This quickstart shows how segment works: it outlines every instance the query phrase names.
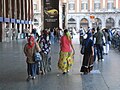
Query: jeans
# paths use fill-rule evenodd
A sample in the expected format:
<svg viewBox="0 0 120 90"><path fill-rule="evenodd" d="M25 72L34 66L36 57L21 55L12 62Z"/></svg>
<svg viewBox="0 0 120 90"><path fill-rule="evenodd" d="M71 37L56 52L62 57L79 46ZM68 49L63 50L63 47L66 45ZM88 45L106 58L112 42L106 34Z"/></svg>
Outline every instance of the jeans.
<svg viewBox="0 0 120 90"><path fill-rule="evenodd" d="M42 66L41 66L44 70L46 73L48 70L51 65L51 59L50 54L46 54L42 53L42 57L43 59L41 63Z"/></svg>
<svg viewBox="0 0 120 90"><path fill-rule="evenodd" d="M99 44L96 44L97 52L98 60L101 59L103 59L103 45Z"/></svg>
<svg viewBox="0 0 120 90"><path fill-rule="evenodd" d="M36 63L27 63L27 70L28 76L31 75L31 76L35 76L36 75L37 65Z"/></svg>

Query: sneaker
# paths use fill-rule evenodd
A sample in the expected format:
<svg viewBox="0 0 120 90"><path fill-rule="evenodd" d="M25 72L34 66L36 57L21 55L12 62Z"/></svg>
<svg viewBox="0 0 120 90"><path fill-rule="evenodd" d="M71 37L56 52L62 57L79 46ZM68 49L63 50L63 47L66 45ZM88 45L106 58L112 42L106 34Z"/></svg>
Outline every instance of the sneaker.
<svg viewBox="0 0 120 90"><path fill-rule="evenodd" d="M34 81L35 77L35 76L33 76L32 78Z"/></svg>
<svg viewBox="0 0 120 90"><path fill-rule="evenodd" d="M26 79L28 81L33 78L31 76L27 76L29 77Z"/></svg>
<svg viewBox="0 0 120 90"><path fill-rule="evenodd" d="M68 74L70 70L67 70L67 72Z"/></svg>
<svg viewBox="0 0 120 90"><path fill-rule="evenodd" d="M67 72L63 72L63 75L67 74Z"/></svg>
<svg viewBox="0 0 120 90"><path fill-rule="evenodd" d="M101 59L101 61L104 61L104 59Z"/></svg>
<svg viewBox="0 0 120 90"><path fill-rule="evenodd" d="M41 73L41 75L45 75L44 69Z"/></svg>

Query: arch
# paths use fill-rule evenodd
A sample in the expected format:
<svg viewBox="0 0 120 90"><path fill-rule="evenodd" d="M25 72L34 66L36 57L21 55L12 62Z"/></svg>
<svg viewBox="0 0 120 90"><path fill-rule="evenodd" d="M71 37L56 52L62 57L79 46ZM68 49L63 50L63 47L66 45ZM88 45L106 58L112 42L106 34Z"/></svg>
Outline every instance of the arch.
<svg viewBox="0 0 120 90"><path fill-rule="evenodd" d="M109 17L111 18L106 19L106 28L113 28L115 26L115 22L113 18Z"/></svg>
<svg viewBox="0 0 120 90"><path fill-rule="evenodd" d="M80 27L83 27L86 31L89 26L89 22L86 18L82 18L80 22Z"/></svg>
<svg viewBox="0 0 120 90"><path fill-rule="evenodd" d="M67 21L75 21L75 19L71 18Z"/></svg>
<svg viewBox="0 0 120 90"><path fill-rule="evenodd" d="M68 21L68 29L71 28L76 28L76 20L74 18L70 18Z"/></svg>
<svg viewBox="0 0 120 90"><path fill-rule="evenodd" d="M95 20L92 24L92 27L95 28L99 26L101 30L102 26L102 20L99 18L95 18Z"/></svg>

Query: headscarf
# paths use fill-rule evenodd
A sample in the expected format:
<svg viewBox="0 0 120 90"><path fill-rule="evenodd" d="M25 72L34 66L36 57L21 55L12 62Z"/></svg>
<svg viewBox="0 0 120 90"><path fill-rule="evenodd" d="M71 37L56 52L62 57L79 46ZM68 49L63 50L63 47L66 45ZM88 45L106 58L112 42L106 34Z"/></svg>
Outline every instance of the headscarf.
<svg viewBox="0 0 120 90"><path fill-rule="evenodd" d="M32 36L31 35L28 39L28 46L29 50L31 47L32 49L35 43L35 38Z"/></svg>
<svg viewBox="0 0 120 90"><path fill-rule="evenodd" d="M66 29L65 28L64 32L68 39L71 40L71 36L68 30Z"/></svg>
<svg viewBox="0 0 120 90"><path fill-rule="evenodd" d="M92 33L90 32L88 33L87 34L87 39L89 39L92 35Z"/></svg>

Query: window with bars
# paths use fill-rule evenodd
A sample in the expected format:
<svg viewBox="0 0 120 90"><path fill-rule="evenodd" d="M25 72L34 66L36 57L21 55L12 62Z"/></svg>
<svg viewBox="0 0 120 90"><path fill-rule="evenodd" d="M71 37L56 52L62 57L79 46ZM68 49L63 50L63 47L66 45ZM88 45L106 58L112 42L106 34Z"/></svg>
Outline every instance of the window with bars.
<svg viewBox="0 0 120 90"><path fill-rule="evenodd" d="M100 8L100 3L94 3L94 8L95 10L99 10Z"/></svg>
<svg viewBox="0 0 120 90"><path fill-rule="evenodd" d="M88 4L86 3L82 3L81 6L81 10L87 10L88 8Z"/></svg>
<svg viewBox="0 0 120 90"><path fill-rule="evenodd" d="M74 3L70 3L69 6L69 10L75 10L75 4Z"/></svg>
<svg viewBox="0 0 120 90"><path fill-rule="evenodd" d="M108 2L107 4L107 8L108 10L113 9L114 9L114 3L112 2Z"/></svg>

